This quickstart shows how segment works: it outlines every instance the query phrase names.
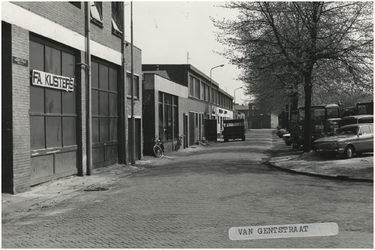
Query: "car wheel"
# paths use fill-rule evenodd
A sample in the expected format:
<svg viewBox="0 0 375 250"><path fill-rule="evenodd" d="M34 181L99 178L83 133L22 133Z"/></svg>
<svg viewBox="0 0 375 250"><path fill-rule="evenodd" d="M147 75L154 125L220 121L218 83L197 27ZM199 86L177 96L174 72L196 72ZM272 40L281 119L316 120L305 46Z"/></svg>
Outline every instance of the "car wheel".
<svg viewBox="0 0 375 250"><path fill-rule="evenodd" d="M344 154L345 158L349 159L353 157L354 151L354 150L353 146L349 146L351 145L347 146L344 152Z"/></svg>

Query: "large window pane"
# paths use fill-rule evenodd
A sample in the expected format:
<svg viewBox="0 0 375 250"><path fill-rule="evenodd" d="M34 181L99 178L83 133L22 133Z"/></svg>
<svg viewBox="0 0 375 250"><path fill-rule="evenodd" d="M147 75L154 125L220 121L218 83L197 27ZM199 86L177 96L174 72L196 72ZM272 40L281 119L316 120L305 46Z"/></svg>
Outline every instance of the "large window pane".
<svg viewBox="0 0 375 250"><path fill-rule="evenodd" d="M45 48L45 72L61 75L61 51L47 46Z"/></svg>
<svg viewBox="0 0 375 250"><path fill-rule="evenodd" d="M44 91L46 91L45 95L46 95L45 99L46 99L45 103L45 107L46 113L61 114L61 90L49 89L48 88Z"/></svg>
<svg viewBox="0 0 375 250"><path fill-rule="evenodd" d="M109 96L109 116L117 116L117 94L114 94L110 93Z"/></svg>
<svg viewBox="0 0 375 250"><path fill-rule="evenodd" d="M129 74L127 74L126 81L127 95L129 95L130 97L131 93L131 86L130 88L131 84L131 75Z"/></svg>
<svg viewBox="0 0 375 250"><path fill-rule="evenodd" d="M100 116L108 116L109 114L109 105L108 96L108 92L99 92L100 100Z"/></svg>
<svg viewBox="0 0 375 250"><path fill-rule="evenodd" d="M93 62L92 61L91 69L91 73L92 79L91 79L92 81L91 82L92 88L98 89L99 87L99 83L98 85L99 79L99 67L97 63Z"/></svg>
<svg viewBox="0 0 375 250"><path fill-rule="evenodd" d="M168 94L164 94L164 100L165 104L171 105L172 103L172 96Z"/></svg>
<svg viewBox="0 0 375 250"><path fill-rule="evenodd" d="M68 53L62 52L62 75L65 76L74 78L75 76L75 59L74 55Z"/></svg>
<svg viewBox="0 0 375 250"><path fill-rule="evenodd" d="M44 117L42 116L30 116L30 127L31 145L31 149L33 150L40 149L44 149L45 147L45 130Z"/></svg>
<svg viewBox="0 0 375 250"><path fill-rule="evenodd" d="M200 99L203 100L204 100L204 96L205 92L204 83L201 82L200 85Z"/></svg>
<svg viewBox="0 0 375 250"><path fill-rule="evenodd" d="M62 147L62 130L61 117L46 117L46 141L47 145L46 146L47 148L58 147Z"/></svg>
<svg viewBox="0 0 375 250"><path fill-rule="evenodd" d="M139 78L138 76L134 76L134 96L135 98L139 98Z"/></svg>
<svg viewBox="0 0 375 250"><path fill-rule="evenodd" d="M165 114L165 119L167 124L166 129L166 140L170 140L173 139L172 136L172 106L166 105L165 108L166 113Z"/></svg>
<svg viewBox="0 0 375 250"><path fill-rule="evenodd" d="M107 142L109 139L109 131L108 118L100 118L100 142Z"/></svg>
<svg viewBox="0 0 375 250"><path fill-rule="evenodd" d="M110 135L110 141L117 141L117 118L109 118Z"/></svg>
<svg viewBox="0 0 375 250"><path fill-rule="evenodd" d="M99 115L99 91L95 90L92 90L92 115Z"/></svg>
<svg viewBox="0 0 375 250"><path fill-rule="evenodd" d="M63 146L77 145L76 144L76 118L74 117L64 117L63 120Z"/></svg>
<svg viewBox="0 0 375 250"><path fill-rule="evenodd" d="M115 92L117 92L117 71L111 68L109 68L109 90Z"/></svg>
<svg viewBox="0 0 375 250"><path fill-rule="evenodd" d="M107 66L99 65L99 70L100 70L99 74L100 78L99 88L102 90L108 90L109 85L108 80L109 79L108 74L108 68Z"/></svg>
<svg viewBox="0 0 375 250"><path fill-rule="evenodd" d="M73 92L62 92L63 104L63 113L66 114L76 114L76 93L75 91Z"/></svg>
<svg viewBox="0 0 375 250"><path fill-rule="evenodd" d="M44 71L44 45L41 44L33 41L30 41L30 69L34 69L42 71Z"/></svg>
<svg viewBox="0 0 375 250"><path fill-rule="evenodd" d="M190 80L189 83L189 94L190 96L194 96L194 79L191 75L189 79Z"/></svg>
<svg viewBox="0 0 375 250"><path fill-rule="evenodd" d="M44 88L35 86L30 86L30 111L32 112L43 113L45 112L44 107Z"/></svg>
<svg viewBox="0 0 375 250"><path fill-rule="evenodd" d="M92 139L94 143L96 143L100 141L99 132L99 118L92 118Z"/></svg>
<svg viewBox="0 0 375 250"><path fill-rule="evenodd" d="M198 98L200 97L200 87L199 80L195 78L194 77L194 82L195 82L194 86L195 90L195 97Z"/></svg>
<svg viewBox="0 0 375 250"><path fill-rule="evenodd" d="M159 133L158 137L159 135L160 137L163 141L166 140L164 132L163 111L163 104L161 103L159 103ZM154 135L156 136L158 135Z"/></svg>

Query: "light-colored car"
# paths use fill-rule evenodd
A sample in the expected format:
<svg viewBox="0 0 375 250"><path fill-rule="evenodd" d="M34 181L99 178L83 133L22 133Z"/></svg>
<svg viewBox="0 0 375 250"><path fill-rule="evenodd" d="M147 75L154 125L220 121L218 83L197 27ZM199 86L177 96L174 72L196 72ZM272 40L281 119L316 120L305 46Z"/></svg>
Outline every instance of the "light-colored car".
<svg viewBox="0 0 375 250"><path fill-rule="evenodd" d="M346 125L341 127L336 130L336 135L322 138L314 141L314 147L316 151L322 154L339 154L343 155L347 158L351 158L354 154L359 155L364 152L373 152L373 123L365 123L361 124L354 124Z"/></svg>

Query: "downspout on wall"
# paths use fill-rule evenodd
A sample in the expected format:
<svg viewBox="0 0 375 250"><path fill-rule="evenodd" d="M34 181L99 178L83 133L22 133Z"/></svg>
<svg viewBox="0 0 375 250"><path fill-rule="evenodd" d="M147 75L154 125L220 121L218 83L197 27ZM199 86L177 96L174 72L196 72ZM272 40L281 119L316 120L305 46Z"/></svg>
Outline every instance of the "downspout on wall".
<svg viewBox="0 0 375 250"><path fill-rule="evenodd" d="M122 132L121 133L122 137L121 150L121 154L120 163L127 164L127 143L126 145L127 139L126 126L127 122L126 107L126 100L127 92L126 94L127 79L126 52L127 43L125 37L125 27L126 23L125 18L125 3L123 3L123 22L122 27L123 25L123 31L121 47L122 58L121 79L122 88L123 92L122 95L123 97L121 103L121 111L122 119L121 124L124 126L121 128Z"/></svg>
<svg viewBox="0 0 375 250"><path fill-rule="evenodd" d="M92 168L92 105L91 98L92 100L91 83L91 63L90 40L90 16L91 18L90 11L90 2L85 2L85 6L86 18L85 26L86 48L86 65L87 65L86 69L87 99L86 106L87 104L87 111L86 115L87 119L86 123L87 141L87 167L86 174L91 176Z"/></svg>

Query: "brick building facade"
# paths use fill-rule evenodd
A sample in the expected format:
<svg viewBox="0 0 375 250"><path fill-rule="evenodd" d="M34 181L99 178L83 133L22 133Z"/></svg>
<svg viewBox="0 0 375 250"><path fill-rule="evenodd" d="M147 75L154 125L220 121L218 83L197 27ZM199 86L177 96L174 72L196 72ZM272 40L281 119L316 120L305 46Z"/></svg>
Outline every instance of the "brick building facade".
<svg viewBox="0 0 375 250"><path fill-rule="evenodd" d="M64 176L75 174L82 175L90 174L92 168L107 166L116 162L125 163L130 161L129 126L131 107L130 81L131 77L130 68L131 46L122 40L122 16L123 2L90 2L90 5L85 2L2 2L2 117L3 121L2 132L2 184L3 192L17 193L29 190L32 185ZM133 46L134 89L135 145L135 157L139 160L142 156L142 123L141 50Z"/></svg>

